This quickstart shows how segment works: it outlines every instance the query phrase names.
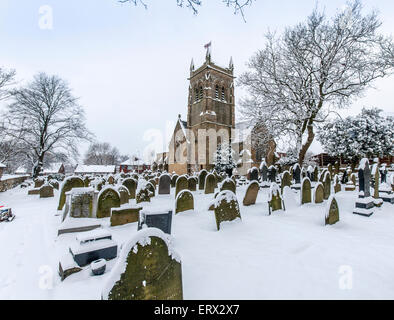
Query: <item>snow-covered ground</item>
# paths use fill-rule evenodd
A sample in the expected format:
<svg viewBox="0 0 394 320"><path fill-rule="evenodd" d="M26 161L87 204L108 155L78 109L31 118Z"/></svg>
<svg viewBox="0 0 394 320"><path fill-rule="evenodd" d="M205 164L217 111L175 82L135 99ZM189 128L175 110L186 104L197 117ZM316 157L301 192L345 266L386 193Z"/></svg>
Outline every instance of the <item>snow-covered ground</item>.
<svg viewBox="0 0 394 320"><path fill-rule="evenodd" d="M269 217L267 202L269 188L261 190L256 205L248 207L241 206L246 186L237 189L237 195L240 205L242 220L223 225L220 231L216 230L214 212L206 210L214 195L204 195L202 191L193 192L195 199L195 210L174 215L172 230L174 247L182 259L184 299L394 299L394 206L386 203L369 218L351 214L357 196L356 192L341 192L336 195L340 211L340 222L332 226L324 226L325 203L320 205L311 204L299 206L296 202L300 194L294 193L293 206L288 202L286 212L275 212ZM0 299L100 299L100 294L115 260L108 263L106 273L101 276L92 276L88 267L81 272L70 276L62 282L57 274L59 257L67 252L69 245L74 241L76 234L68 234L57 237L57 229L60 223L60 216L56 216L57 197L50 199L41 199L37 196L28 196L26 189L16 188L0 194L0 204L12 207L17 218L9 223L0 223ZM114 227L109 227L109 218L99 220L112 233L119 246L137 233L137 223ZM174 206L174 188L171 195L157 196L143 208L166 208Z"/></svg>

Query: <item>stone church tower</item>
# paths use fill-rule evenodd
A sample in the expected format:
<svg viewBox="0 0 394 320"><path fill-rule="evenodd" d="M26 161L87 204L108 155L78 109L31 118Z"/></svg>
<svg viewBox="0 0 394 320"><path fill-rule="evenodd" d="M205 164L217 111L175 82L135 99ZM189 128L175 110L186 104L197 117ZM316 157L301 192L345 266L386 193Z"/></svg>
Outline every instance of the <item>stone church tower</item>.
<svg viewBox="0 0 394 320"><path fill-rule="evenodd" d="M232 131L235 127L235 112L234 79L233 73L234 69L232 58L228 67L222 67L212 62L210 49L208 48L205 61L199 68L195 68L193 59L190 66L190 71L188 100L187 121L182 121L179 117L169 148L170 159L175 160L169 163L169 172L174 171L179 174L189 173L203 169L211 169L214 167L213 160L213 156L216 152L217 144L225 141L230 142ZM187 163L177 163L173 156L180 150L176 150L183 142L185 146L181 152L187 156ZM179 132L184 132L184 139L179 137Z"/></svg>

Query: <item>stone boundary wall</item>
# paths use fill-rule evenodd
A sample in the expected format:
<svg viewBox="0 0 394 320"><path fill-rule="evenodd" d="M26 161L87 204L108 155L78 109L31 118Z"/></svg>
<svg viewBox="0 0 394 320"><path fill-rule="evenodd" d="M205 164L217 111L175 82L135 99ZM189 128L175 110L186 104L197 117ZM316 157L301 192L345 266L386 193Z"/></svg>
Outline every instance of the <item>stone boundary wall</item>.
<svg viewBox="0 0 394 320"><path fill-rule="evenodd" d="M26 175L26 176L15 177L8 179L0 180L0 192L4 192L8 190L13 188L22 183L27 179L30 177Z"/></svg>

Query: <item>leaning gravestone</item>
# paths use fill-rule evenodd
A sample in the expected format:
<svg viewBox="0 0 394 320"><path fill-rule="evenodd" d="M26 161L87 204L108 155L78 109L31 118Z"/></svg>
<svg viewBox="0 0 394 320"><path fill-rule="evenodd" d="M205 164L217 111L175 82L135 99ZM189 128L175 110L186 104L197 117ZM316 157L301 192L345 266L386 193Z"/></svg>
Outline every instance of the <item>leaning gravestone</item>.
<svg viewBox="0 0 394 320"><path fill-rule="evenodd" d="M54 192L53 187L48 184L44 184L44 185L40 187L40 198L49 198L54 197Z"/></svg>
<svg viewBox="0 0 394 320"><path fill-rule="evenodd" d="M324 188L322 183L320 182L318 182L315 187L314 190L314 203L319 204L317 203L322 203L324 200Z"/></svg>
<svg viewBox="0 0 394 320"><path fill-rule="evenodd" d="M120 207L121 203L120 202L120 196L118 192L114 189L111 187L105 187L107 188L101 190L98 196L98 198L97 215L96 213L97 218L101 218L110 217L111 215L111 208L115 208Z"/></svg>
<svg viewBox="0 0 394 320"><path fill-rule="evenodd" d="M236 185L234 181L230 178L226 178L221 184L220 189L220 191L229 190L233 192L235 195L236 191ZM255 181L257 180L252 180Z"/></svg>
<svg viewBox="0 0 394 320"><path fill-rule="evenodd" d="M179 213L180 212L191 210L194 210L194 199L192 193L188 190L184 190L180 191L176 199L175 210L175 214Z"/></svg>
<svg viewBox="0 0 394 320"><path fill-rule="evenodd" d="M180 257L173 249L168 237L162 231L155 228L149 228L144 230L139 231L133 239L123 245L117 264L113 268L102 293L102 298L108 300L183 300L182 275L182 270Z"/></svg>
<svg viewBox="0 0 394 320"><path fill-rule="evenodd" d="M166 194L170 194L171 184L171 177L167 174L162 174L159 179L159 187L158 194L161 195Z"/></svg>
<svg viewBox="0 0 394 320"><path fill-rule="evenodd" d="M134 178L126 178L122 183L128 190L129 191L129 195L130 199L135 199L136 191L138 183Z"/></svg>
<svg viewBox="0 0 394 320"><path fill-rule="evenodd" d="M236 196L232 191L228 190L224 190L219 193L216 198L214 204L215 215L217 230L220 230L220 226L222 222L228 221L232 221L238 218L241 219L240 211L238 202Z"/></svg>
<svg viewBox="0 0 394 320"><path fill-rule="evenodd" d="M307 178L303 178L301 186L301 193L300 191L301 197L301 204L311 203L312 202L311 191L311 183L309 179L309 178L305 177Z"/></svg>
<svg viewBox="0 0 394 320"><path fill-rule="evenodd" d="M331 185L330 172L328 171L327 170L324 174L323 182L324 192L324 199L326 200L330 197L331 191Z"/></svg>
<svg viewBox="0 0 394 320"><path fill-rule="evenodd" d="M243 201L243 205L246 206L254 205L256 202L257 197L259 189L259 185L257 181L253 181L248 185Z"/></svg>
<svg viewBox="0 0 394 320"><path fill-rule="evenodd" d="M197 178L195 177L189 177L188 180L188 189L191 191L196 191L197 185Z"/></svg>
<svg viewBox="0 0 394 320"><path fill-rule="evenodd" d="M84 186L83 180L78 177L74 176L72 176L65 179L62 184L60 194L58 208L56 209L61 210L62 210L65 203L66 197L66 192L67 192L74 188L83 188Z"/></svg>
<svg viewBox="0 0 394 320"><path fill-rule="evenodd" d="M210 174L207 175L205 179L205 184L204 193L207 194L214 193L214 192L216 185L216 179L214 175L210 173Z"/></svg>
<svg viewBox="0 0 394 320"><path fill-rule="evenodd" d="M208 173L204 168L203 170L201 170L199 174L198 179L199 190L204 190L205 184L205 180Z"/></svg>
<svg viewBox="0 0 394 320"><path fill-rule="evenodd" d="M330 196L330 197L327 204L325 216L325 225L332 225L339 221L339 210L337 202L334 196Z"/></svg>
<svg viewBox="0 0 394 320"><path fill-rule="evenodd" d="M361 215L369 217L373 214L372 208L374 207L374 203L370 193L370 179L371 175L369 165L368 158L363 158L360 163L358 170L359 186L359 198L356 202L354 211L352 212L355 214Z"/></svg>
<svg viewBox="0 0 394 320"><path fill-rule="evenodd" d="M175 198L179 193L179 192L183 190L187 190L188 188L188 178L184 175L181 176L177 178L176 183Z"/></svg>
<svg viewBox="0 0 394 320"><path fill-rule="evenodd" d="M269 195L268 196L269 213L271 216L271 212L284 209L283 202L281 197L280 190L279 186L274 182L273 182L270 187Z"/></svg>

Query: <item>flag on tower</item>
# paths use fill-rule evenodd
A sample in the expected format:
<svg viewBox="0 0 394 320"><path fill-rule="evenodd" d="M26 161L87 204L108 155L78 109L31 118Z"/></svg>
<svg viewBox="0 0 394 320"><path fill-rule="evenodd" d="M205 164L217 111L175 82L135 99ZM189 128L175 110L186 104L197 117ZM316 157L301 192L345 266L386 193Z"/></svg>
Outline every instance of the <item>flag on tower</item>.
<svg viewBox="0 0 394 320"><path fill-rule="evenodd" d="M211 40L210 42L204 45L204 48L207 49L211 46Z"/></svg>

